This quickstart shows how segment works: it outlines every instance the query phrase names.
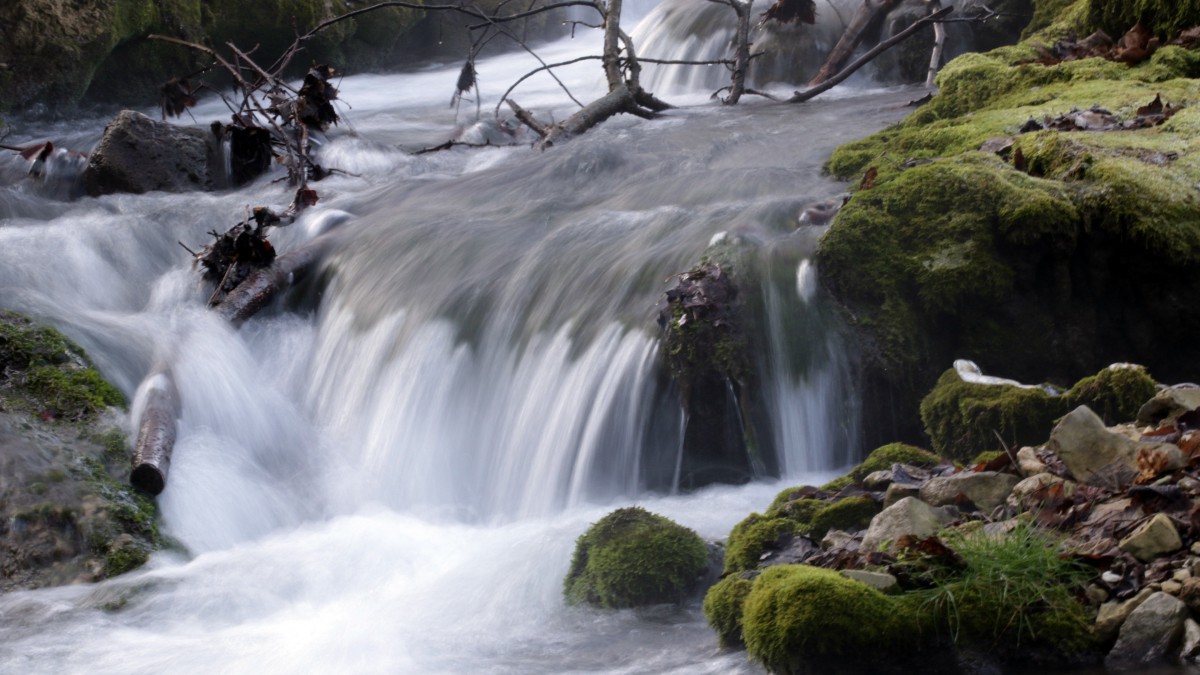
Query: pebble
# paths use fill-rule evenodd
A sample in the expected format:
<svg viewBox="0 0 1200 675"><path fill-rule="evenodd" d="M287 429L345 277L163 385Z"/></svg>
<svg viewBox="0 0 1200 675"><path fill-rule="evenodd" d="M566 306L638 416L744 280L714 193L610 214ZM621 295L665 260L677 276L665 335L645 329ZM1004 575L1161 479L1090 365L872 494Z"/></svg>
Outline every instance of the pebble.
<svg viewBox="0 0 1200 675"><path fill-rule="evenodd" d="M1174 580L1169 580L1161 583L1161 590L1166 593L1174 596L1178 596L1182 588L1182 583Z"/></svg>

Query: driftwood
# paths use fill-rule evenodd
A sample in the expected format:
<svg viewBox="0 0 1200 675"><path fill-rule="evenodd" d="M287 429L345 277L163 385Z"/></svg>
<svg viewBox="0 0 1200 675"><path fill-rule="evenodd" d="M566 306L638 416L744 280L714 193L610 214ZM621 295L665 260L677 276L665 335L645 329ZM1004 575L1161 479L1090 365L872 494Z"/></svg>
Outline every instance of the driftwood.
<svg viewBox="0 0 1200 675"><path fill-rule="evenodd" d="M142 410L130 477L130 483L136 488L153 495L159 495L165 488L172 451L176 440L176 422L181 410L180 400L170 369L161 366L157 371L150 375L142 386L146 389L145 403Z"/></svg>
<svg viewBox="0 0 1200 675"><path fill-rule="evenodd" d="M795 92L793 96L786 100L789 104L807 101L827 91L843 81L860 68L883 52L910 37L930 23L935 23L954 10L952 6L947 6L915 22L903 31L880 43L847 66L843 70L819 85L809 88L802 92Z"/></svg>
<svg viewBox="0 0 1200 675"><path fill-rule="evenodd" d="M333 234L324 234L296 250L280 256L270 265L256 271L250 275L213 308L216 313L236 327L268 305L273 298L307 276L332 248Z"/></svg>

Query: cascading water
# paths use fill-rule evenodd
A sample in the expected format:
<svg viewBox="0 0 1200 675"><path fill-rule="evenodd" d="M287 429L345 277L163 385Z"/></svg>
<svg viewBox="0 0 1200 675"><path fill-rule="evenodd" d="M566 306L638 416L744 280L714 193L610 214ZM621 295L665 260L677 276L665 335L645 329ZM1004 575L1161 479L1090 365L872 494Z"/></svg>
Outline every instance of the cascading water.
<svg viewBox="0 0 1200 675"><path fill-rule="evenodd" d="M184 405L169 486L159 499L165 530L188 551L157 553L144 570L96 584L0 595L0 672L122 672L705 673L754 672L741 653L721 653L697 606L614 612L564 607L559 589L575 537L613 506L636 502L716 539L781 487L767 482L671 495L681 433L677 394L660 374L654 308L670 276L693 265L717 231L740 240L762 267L762 380L780 466L789 481L815 481L852 458L855 425L844 360L819 297L801 289L816 233L795 225L799 209L841 189L820 175L821 162L834 147L899 118L911 91L846 92L804 106L685 107L654 121L619 118L544 154L517 147L411 155L399 149L435 145L451 132L446 103L458 67L395 75L355 76L341 83L347 123L320 148L322 163L351 172L320 182L321 204L271 238L285 252L338 222L342 243L328 264L314 312L264 314L235 331L202 309L205 297L178 242L201 244L210 229L224 230L247 206L287 201L281 188L266 181L230 193L122 195L63 202L30 181L15 181L16 163L0 167L0 304L47 319L84 344L107 376L130 395L156 360L171 361ZM477 64L485 92L536 66L527 58L509 54ZM534 79L513 96L529 109L563 118L555 84ZM88 147L103 125L95 121L38 131L69 147ZM562 73L577 95L594 97L603 82L593 63ZM590 37L540 49L547 61L598 50ZM220 104L209 100L193 112L199 121L225 117Z"/></svg>

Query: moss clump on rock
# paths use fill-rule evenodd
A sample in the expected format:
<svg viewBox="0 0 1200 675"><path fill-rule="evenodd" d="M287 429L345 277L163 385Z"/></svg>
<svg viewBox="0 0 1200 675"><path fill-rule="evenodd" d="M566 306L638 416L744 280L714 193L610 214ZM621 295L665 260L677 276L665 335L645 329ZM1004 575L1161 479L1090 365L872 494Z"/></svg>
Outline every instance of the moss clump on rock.
<svg viewBox="0 0 1200 675"><path fill-rule="evenodd" d="M707 591L703 604L703 611L710 626L717 632L720 645L724 647L741 647L744 643L742 632L742 619L745 600L752 586L752 582L736 574L725 577Z"/></svg>
<svg viewBox="0 0 1200 675"><path fill-rule="evenodd" d="M1072 409L1080 405L1086 405L1107 423L1112 424L1134 420L1142 405L1155 396L1157 390L1155 382L1143 367L1128 364L1120 364L1106 368L1095 375L1084 378L1077 382L1065 396L1068 408Z"/></svg>
<svg viewBox="0 0 1200 675"><path fill-rule="evenodd" d="M578 539L570 569L564 581L564 594L570 604L585 603L608 608L622 608L681 601L691 592L707 567L707 546L695 532L639 507L628 507L614 511L593 525Z"/></svg>
<svg viewBox="0 0 1200 675"><path fill-rule="evenodd" d="M1069 410L1063 397L1053 396L1040 388L1024 388L1013 385L993 385L965 382L953 368L942 374L933 390L922 401L920 407L921 418L935 450L945 456L966 462L981 452L996 450L1006 445L1010 447L1036 444L1045 440L1055 420Z"/></svg>
<svg viewBox="0 0 1200 675"><path fill-rule="evenodd" d="M822 537L830 530L855 531L864 529L869 525L872 518L882 510L880 505L875 500L868 496L858 496L843 499L829 504L814 514L807 528L807 534L812 537L818 539Z"/></svg>
<svg viewBox="0 0 1200 675"><path fill-rule="evenodd" d="M754 569L764 553L776 549L796 534L803 531L803 523L781 515L772 516L753 513L735 525L727 539L724 566L724 574L731 574Z"/></svg>
<svg viewBox="0 0 1200 675"><path fill-rule="evenodd" d="M922 468L928 468L938 465L942 460L935 454L912 445L901 443L890 443L873 450L864 461L854 467L845 475L835 479L820 488L827 491L838 491L850 485L861 482L871 473L890 469L894 463L905 464Z"/></svg>
<svg viewBox="0 0 1200 675"><path fill-rule="evenodd" d="M1139 22L1157 36L1171 38L1180 31L1200 24L1200 0L1084 0L1088 10L1088 18L1091 24L1107 31L1114 36L1122 34Z"/></svg>
<svg viewBox="0 0 1200 675"><path fill-rule="evenodd" d="M919 645L919 622L907 606L860 582L849 579L833 571L801 565L782 565L769 568L755 580L745 600L742 621L747 653L771 672L786 675L802 673L852 671L869 663L885 662L890 656Z"/></svg>

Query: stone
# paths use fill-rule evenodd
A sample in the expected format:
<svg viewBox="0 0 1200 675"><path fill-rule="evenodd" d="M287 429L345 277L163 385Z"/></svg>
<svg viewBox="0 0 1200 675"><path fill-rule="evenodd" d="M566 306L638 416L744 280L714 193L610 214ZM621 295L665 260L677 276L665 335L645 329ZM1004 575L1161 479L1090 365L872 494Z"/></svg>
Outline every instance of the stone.
<svg viewBox="0 0 1200 675"><path fill-rule="evenodd" d="M1195 662L1200 660L1200 624L1188 617L1184 623L1184 632L1180 654L1180 660L1186 662Z"/></svg>
<svg viewBox="0 0 1200 675"><path fill-rule="evenodd" d="M1183 543L1175 526L1169 517L1160 512L1119 543L1119 548L1144 562L1149 562L1162 555L1173 552L1182 548Z"/></svg>
<svg viewBox="0 0 1200 675"><path fill-rule="evenodd" d="M1200 577L1192 577L1182 582L1179 596L1182 601L1195 611L1200 611Z"/></svg>
<svg viewBox="0 0 1200 675"><path fill-rule="evenodd" d="M873 518L860 546L860 552L873 552L881 549L894 550L899 538L909 535L922 539L932 536L942 527L942 522L932 507L920 500L913 497L905 497L882 511Z"/></svg>
<svg viewBox="0 0 1200 675"><path fill-rule="evenodd" d="M1028 477L1046 472L1047 468L1046 464L1037 457L1035 449L1029 446L1025 446L1018 450L1017 455L1018 468L1023 475Z"/></svg>
<svg viewBox="0 0 1200 675"><path fill-rule="evenodd" d="M1183 568L1175 571L1172 576L1172 580L1182 583L1185 580L1192 577L1192 571L1187 568Z"/></svg>
<svg viewBox="0 0 1200 675"><path fill-rule="evenodd" d="M83 176L84 185L88 195L95 196L119 192L139 194L152 191L181 192L224 188L224 162L219 151L219 145L211 132L200 128L179 126L154 120L138 112L126 110L121 112L106 126L103 137L91 154Z"/></svg>
<svg viewBox="0 0 1200 675"><path fill-rule="evenodd" d="M851 579L857 580L882 592L889 593L899 590L898 581L893 575L887 573L875 572L863 570L842 570L841 574Z"/></svg>
<svg viewBox="0 0 1200 675"><path fill-rule="evenodd" d="M1173 423L1182 414L1193 411L1200 407L1200 388L1193 386L1188 387L1178 386L1165 388L1157 393L1153 398L1142 406L1137 415L1137 423L1143 426L1150 425L1155 427Z"/></svg>
<svg viewBox="0 0 1200 675"><path fill-rule="evenodd" d="M886 508L894 504L907 497L919 497L920 488L916 486L896 483L892 483L886 490L883 505Z"/></svg>
<svg viewBox="0 0 1200 675"><path fill-rule="evenodd" d="M1110 465L1116 463L1135 468L1136 443L1125 436L1111 432L1105 426L1102 420L1088 406L1079 406L1061 419L1052 432L1047 447L1059 457L1077 481L1086 482L1093 474Z"/></svg>
<svg viewBox="0 0 1200 675"><path fill-rule="evenodd" d="M1094 628L1096 635L1106 642L1115 638L1123 624L1133 611L1155 592L1147 588L1143 588L1132 597L1124 601L1113 600L1102 604L1099 609Z"/></svg>
<svg viewBox="0 0 1200 675"><path fill-rule="evenodd" d="M888 486L892 483L892 471L888 470L883 470L870 473L863 480L863 485L866 490L874 492L886 490Z"/></svg>
<svg viewBox="0 0 1200 675"><path fill-rule="evenodd" d="M1188 607L1178 599L1159 591L1148 598L1132 612L1121 627L1116 643L1105 659L1105 667L1117 669L1133 669L1160 663L1176 655L1184 630L1184 623L1188 616Z"/></svg>
<svg viewBox="0 0 1200 675"><path fill-rule="evenodd" d="M979 508L984 511L990 511L1003 503L1020 479L1010 474L984 471L985 472L963 472L949 476L933 478L920 489L920 498L932 506L939 506L956 503L960 495L964 495Z"/></svg>
<svg viewBox="0 0 1200 675"><path fill-rule="evenodd" d="M1174 580L1168 580L1161 583L1161 590L1164 592L1177 597L1180 593L1182 588L1182 583Z"/></svg>
<svg viewBox="0 0 1200 675"><path fill-rule="evenodd" d="M1040 473L1026 478L1017 483L1012 489L1006 500L1008 506L1021 510L1027 510L1037 506L1033 494L1045 487L1056 483L1063 484L1064 497L1073 494L1077 485L1060 477L1047 473Z"/></svg>
<svg viewBox="0 0 1200 675"><path fill-rule="evenodd" d="M845 547L856 540L854 536L841 530L830 529L820 541L820 548L826 550Z"/></svg>
<svg viewBox="0 0 1200 675"><path fill-rule="evenodd" d="M1170 443L1150 443L1139 443L1135 459L1141 478L1145 480L1151 479L1162 474L1180 469L1187 465L1187 460L1179 447Z"/></svg>
<svg viewBox="0 0 1200 675"><path fill-rule="evenodd" d="M1098 606L1108 600L1109 596L1109 592L1105 589L1096 584L1089 584L1085 589L1085 594L1090 605L1094 606Z"/></svg>

